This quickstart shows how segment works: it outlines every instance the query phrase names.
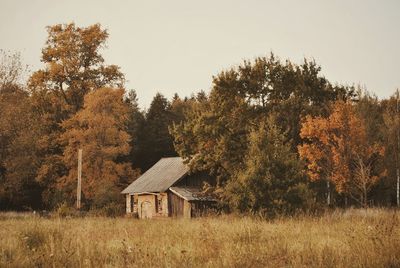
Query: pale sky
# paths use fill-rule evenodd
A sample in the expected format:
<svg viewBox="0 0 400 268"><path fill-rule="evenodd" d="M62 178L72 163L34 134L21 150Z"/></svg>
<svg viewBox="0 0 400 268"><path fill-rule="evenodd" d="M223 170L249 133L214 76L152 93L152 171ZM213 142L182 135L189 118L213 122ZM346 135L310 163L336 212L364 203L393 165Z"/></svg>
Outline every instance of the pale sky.
<svg viewBox="0 0 400 268"><path fill-rule="evenodd" d="M322 74L331 81L346 84L360 84L381 98L391 95L400 85L400 0L342 0L266 1L248 0L244 1L222 0L183 1L165 0L156 1L142 0L138 1L46 0L0 0L0 49L21 52L23 63L30 65L31 71L43 67L40 61L41 50L47 37L46 26L61 23L75 22L77 26L87 26L98 22L109 31L108 47L104 52L106 63L120 66L128 81L127 87L136 89L142 109L148 107L155 92L160 92L170 99L176 91L180 96L187 96L202 89L208 92L211 88L212 76L244 60L267 55L271 50L283 60L288 59L299 64L304 57L313 58L322 66Z"/></svg>

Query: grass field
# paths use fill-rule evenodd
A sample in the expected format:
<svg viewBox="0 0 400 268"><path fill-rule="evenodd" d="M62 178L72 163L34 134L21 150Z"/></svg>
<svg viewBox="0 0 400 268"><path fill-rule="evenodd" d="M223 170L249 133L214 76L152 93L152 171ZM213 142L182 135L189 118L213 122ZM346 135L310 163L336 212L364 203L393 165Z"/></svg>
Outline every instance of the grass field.
<svg viewBox="0 0 400 268"><path fill-rule="evenodd" d="M338 211L319 217L308 216L270 221L238 216L225 216L186 220L167 219L163 220L138 220L126 218L81 218L67 219L53 218L49 219L10 213L0 214L0 267L129 267L319 267L400 267L400 214L394 211L382 210L349 210L342 212Z"/></svg>

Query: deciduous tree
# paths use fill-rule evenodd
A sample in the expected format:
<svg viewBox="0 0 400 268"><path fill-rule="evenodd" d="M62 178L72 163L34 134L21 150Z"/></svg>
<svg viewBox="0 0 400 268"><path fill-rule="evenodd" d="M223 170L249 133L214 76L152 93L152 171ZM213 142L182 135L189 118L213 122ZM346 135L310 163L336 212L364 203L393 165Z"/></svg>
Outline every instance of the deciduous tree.
<svg viewBox="0 0 400 268"><path fill-rule="evenodd" d="M301 163L296 153L291 152L291 144L287 142L284 134L277 125L272 115L251 131L249 139L249 148L245 158L245 165L244 169L238 172L234 178L227 183L226 190L223 195L228 201L231 207L242 212L260 212L264 214L291 213L298 209L307 207L307 203L312 199L312 195L307 186L304 179Z"/></svg>
<svg viewBox="0 0 400 268"><path fill-rule="evenodd" d="M37 158L37 143L41 134L40 129L40 119L33 112L29 94L22 83L22 79L25 69L22 64L18 53L11 54L0 50L0 160L0 209L18 209L39 208L41 204L40 192L40 188L36 182L35 177L39 162Z"/></svg>
<svg viewBox="0 0 400 268"><path fill-rule="evenodd" d="M63 126L66 130L61 137L62 140L66 145L63 155L63 160L69 172L58 183L59 188L66 190L72 200L75 195L77 169L77 155L78 149L83 149L82 182L82 189L86 200L99 204L98 192L104 192L104 186L110 192L118 192L120 190L135 178L135 173L132 169L130 163L119 161L125 156L129 154L130 150L130 137L126 130L127 128L126 124L129 118L129 107L124 100L124 89L101 88L88 94L85 98L84 108L69 119L63 122ZM118 200L118 195L114 197Z"/></svg>
<svg viewBox="0 0 400 268"><path fill-rule="evenodd" d="M315 180L324 179L333 182L336 188L339 193L344 193L352 197L364 206L367 204L367 195L372 186L383 176L382 171L376 170L377 163L382 157L384 153L384 147L378 143L370 143L368 139L364 121L360 117L356 112L354 107L350 102L336 101L332 107L332 111L328 118L307 116L303 122L300 136L307 141L306 143L298 147L300 156L307 161L307 168L308 174L311 180Z"/></svg>
<svg viewBox="0 0 400 268"><path fill-rule="evenodd" d="M43 199L47 207L54 207L63 197L56 190L55 184L59 177L66 176L68 170L65 166L62 157L64 149L59 138L63 132L61 122L67 120L82 108L85 95L103 87L122 87L124 83L124 76L116 65L106 65L100 52L104 47L109 33L98 24L85 27L77 27L74 23L51 26L47 28L48 34L45 46L42 50L42 61L46 66L42 69L35 71L29 79L28 85L35 114L42 118L41 124L42 134L39 143L38 141L40 166L35 179L44 187Z"/></svg>

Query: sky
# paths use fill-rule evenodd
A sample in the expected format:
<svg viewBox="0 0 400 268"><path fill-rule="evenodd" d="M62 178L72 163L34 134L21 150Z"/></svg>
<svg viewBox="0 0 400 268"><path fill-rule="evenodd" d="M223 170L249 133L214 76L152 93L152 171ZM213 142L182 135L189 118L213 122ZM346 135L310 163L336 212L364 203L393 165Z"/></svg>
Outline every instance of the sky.
<svg viewBox="0 0 400 268"><path fill-rule="evenodd" d="M244 60L267 55L272 51L282 60L290 59L293 63L301 63L304 57L315 60L322 68L322 73L329 81L346 85L360 85L381 98L389 97L400 85L400 0L309 0L275 1L248 0L244 1L226 0L179 1L171 0L152 1L148 0L133 1L115 0L111 1L91 0L0 0L0 49L21 53L23 63L29 65L32 72L44 66L39 59L47 37L46 26L72 22L81 27L99 23L109 32L107 47L103 52L106 63L120 66L128 81L126 87L137 91L141 108L148 108L154 95L159 92L170 99L175 92L182 96L187 96L200 90L210 91L212 84L212 77L221 71L240 64Z"/></svg>

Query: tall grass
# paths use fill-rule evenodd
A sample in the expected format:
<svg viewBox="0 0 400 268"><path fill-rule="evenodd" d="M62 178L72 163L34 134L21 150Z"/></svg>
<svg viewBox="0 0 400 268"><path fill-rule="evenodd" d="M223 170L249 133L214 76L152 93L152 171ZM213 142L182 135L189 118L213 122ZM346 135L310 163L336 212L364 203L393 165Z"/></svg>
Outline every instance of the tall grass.
<svg viewBox="0 0 400 268"><path fill-rule="evenodd" d="M353 210L342 212L334 212L321 217L306 217L286 218L269 221L249 217L227 216L202 218L190 220L178 219L148 220L139 220L127 218L97 218L93 217L64 219L62 218L48 219L36 217L0 217L0 267L29 267L33 266L56 267L193 267L352 267L400 267L400 214L394 211L382 210Z"/></svg>

